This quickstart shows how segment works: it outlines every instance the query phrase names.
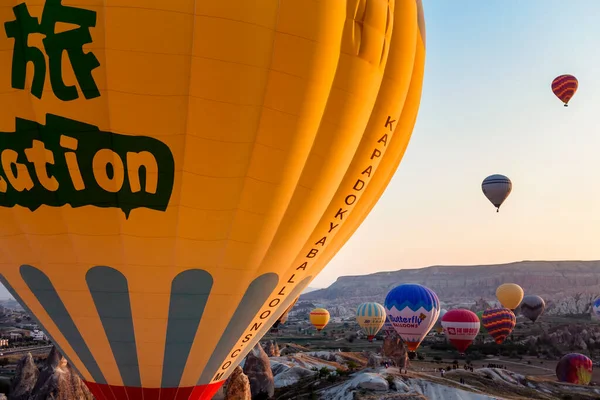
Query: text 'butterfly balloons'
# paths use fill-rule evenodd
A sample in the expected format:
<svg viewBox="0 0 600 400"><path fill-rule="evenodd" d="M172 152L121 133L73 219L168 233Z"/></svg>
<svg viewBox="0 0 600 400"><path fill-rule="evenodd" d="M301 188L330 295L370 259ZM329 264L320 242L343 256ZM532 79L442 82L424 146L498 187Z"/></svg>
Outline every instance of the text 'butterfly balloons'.
<svg viewBox="0 0 600 400"><path fill-rule="evenodd" d="M433 327L440 313L440 304L437 295L430 289L418 284L402 284L391 290L386 297L385 302L385 307L387 316L398 334L405 342L409 351L413 352L417 349L421 342Z"/></svg>

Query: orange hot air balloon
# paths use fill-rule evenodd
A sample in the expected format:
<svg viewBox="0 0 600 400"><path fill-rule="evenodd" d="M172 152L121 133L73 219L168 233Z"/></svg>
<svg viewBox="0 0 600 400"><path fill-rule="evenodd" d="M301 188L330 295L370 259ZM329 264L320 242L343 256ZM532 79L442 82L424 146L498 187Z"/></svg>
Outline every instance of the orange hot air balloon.
<svg viewBox="0 0 600 400"><path fill-rule="evenodd" d="M0 9L0 280L50 337L99 400L165 400L210 399L231 372L351 236L377 202L395 172L410 139L420 103L425 57L425 31L421 1L347 1L263 0L255 7L245 0L194 0L135 2L128 0L7 0Z"/></svg>
<svg viewBox="0 0 600 400"><path fill-rule="evenodd" d="M561 75L557 77L553 80L551 85L553 93L563 102L565 107L567 107L569 102L576 92L578 88L578 82L577 78L572 75Z"/></svg>

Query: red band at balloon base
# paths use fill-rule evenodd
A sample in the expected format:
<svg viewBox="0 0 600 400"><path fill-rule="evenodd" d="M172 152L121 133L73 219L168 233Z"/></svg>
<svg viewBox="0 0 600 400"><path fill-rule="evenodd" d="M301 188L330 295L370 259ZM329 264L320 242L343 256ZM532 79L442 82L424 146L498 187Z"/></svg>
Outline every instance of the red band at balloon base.
<svg viewBox="0 0 600 400"><path fill-rule="evenodd" d="M222 381L206 385L201 385L193 387L165 388L146 388L134 387L114 386L83 381L97 400L211 400L225 381Z"/></svg>

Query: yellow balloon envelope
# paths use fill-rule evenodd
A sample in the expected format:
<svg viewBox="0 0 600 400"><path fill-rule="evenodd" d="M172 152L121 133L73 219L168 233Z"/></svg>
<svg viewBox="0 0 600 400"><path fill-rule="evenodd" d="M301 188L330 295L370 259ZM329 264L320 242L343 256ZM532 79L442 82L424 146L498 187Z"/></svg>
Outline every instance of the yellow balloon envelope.
<svg viewBox="0 0 600 400"><path fill-rule="evenodd" d="M325 309L321 308L317 308L313 310L309 314L310 321L316 329L317 331L321 331L328 323L330 318L330 313Z"/></svg>
<svg viewBox="0 0 600 400"><path fill-rule="evenodd" d="M523 299L524 293L523 289L519 285L512 283L506 283L499 286L496 291L496 295L498 299L503 306L512 310L516 309L519 305Z"/></svg>
<svg viewBox="0 0 600 400"><path fill-rule="evenodd" d="M5 0L0 7L0 244L0 279L17 300L32 314L99 399L210 399L236 366L357 229L386 188L407 147L419 108L425 56L424 20L420 0L264 1Z"/></svg>
<svg viewBox="0 0 600 400"><path fill-rule="evenodd" d="M371 342L374 337L384 325L386 317L386 312L384 306L378 303L372 302L364 303L358 306L356 316L358 324L367 335L367 339Z"/></svg>

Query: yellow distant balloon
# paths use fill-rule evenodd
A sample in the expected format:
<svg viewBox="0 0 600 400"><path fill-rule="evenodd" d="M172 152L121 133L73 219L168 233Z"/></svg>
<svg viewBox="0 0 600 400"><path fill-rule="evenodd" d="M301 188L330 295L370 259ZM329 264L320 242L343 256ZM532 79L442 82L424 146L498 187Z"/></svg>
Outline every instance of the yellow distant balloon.
<svg viewBox="0 0 600 400"><path fill-rule="evenodd" d="M326 309L320 308L316 308L310 312L310 321L316 329L317 331L321 331L328 323L330 318L330 314Z"/></svg>
<svg viewBox="0 0 600 400"><path fill-rule="evenodd" d="M496 295L498 299L503 306L512 310L516 309L519 305L523 299L524 293L523 289L519 285L512 283L506 283L499 286L496 291Z"/></svg>
<svg viewBox="0 0 600 400"><path fill-rule="evenodd" d="M227 0L132 1L128 0L6 0L0 8L0 280L41 325L99 400L210 399L237 365L358 228L382 194L395 171L409 142L420 102L425 56L424 19L420 0L385 1Z"/></svg>

